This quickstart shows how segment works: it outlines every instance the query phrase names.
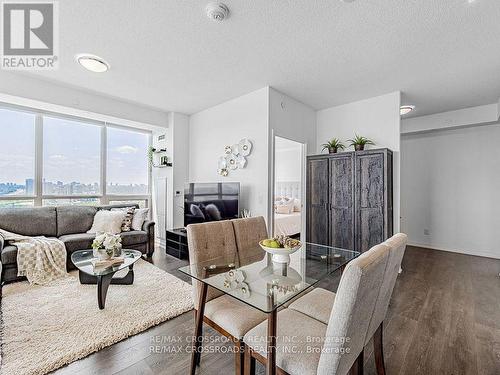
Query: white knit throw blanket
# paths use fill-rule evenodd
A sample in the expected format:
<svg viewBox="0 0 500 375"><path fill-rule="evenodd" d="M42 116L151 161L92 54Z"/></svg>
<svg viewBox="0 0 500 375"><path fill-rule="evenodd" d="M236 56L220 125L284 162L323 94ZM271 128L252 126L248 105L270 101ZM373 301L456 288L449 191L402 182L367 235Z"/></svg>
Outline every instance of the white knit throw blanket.
<svg viewBox="0 0 500 375"><path fill-rule="evenodd" d="M0 229L0 234L6 242L16 246L18 250L17 255L18 276L25 276L31 284L38 284L42 285L61 277L67 276L66 267L66 249L64 243L56 238L49 238L41 236L37 237L32 237L24 236L9 232Z"/></svg>

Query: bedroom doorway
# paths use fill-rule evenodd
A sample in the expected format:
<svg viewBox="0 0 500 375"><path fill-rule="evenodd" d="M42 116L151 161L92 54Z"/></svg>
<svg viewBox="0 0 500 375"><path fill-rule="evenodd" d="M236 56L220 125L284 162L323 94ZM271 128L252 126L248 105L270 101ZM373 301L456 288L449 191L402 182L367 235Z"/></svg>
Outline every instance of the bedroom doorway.
<svg viewBox="0 0 500 375"><path fill-rule="evenodd" d="M299 142L278 136L274 136L274 183L273 206L273 223L272 228L274 236L280 235L284 235L300 239L303 232L304 219L305 212L303 212L303 199L304 185L303 187L305 145Z"/></svg>

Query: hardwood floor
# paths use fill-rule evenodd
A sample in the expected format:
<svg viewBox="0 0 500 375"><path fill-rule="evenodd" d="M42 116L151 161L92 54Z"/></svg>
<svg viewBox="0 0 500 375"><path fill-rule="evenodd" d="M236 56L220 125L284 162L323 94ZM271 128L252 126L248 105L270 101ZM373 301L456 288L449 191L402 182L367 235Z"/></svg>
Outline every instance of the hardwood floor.
<svg viewBox="0 0 500 375"><path fill-rule="evenodd" d="M446 374L450 375L471 374L500 374L500 266L500 260L477 257L412 247L408 247L403 262L403 272L398 278L385 324L384 345L387 374ZM93 374L187 374L189 369L190 355L186 350L193 332L193 313L189 312L137 335L102 350L55 372L59 375ZM199 374L208 375L232 374L234 368L233 355L226 352L232 345L215 341L206 348L212 353L203 354ZM186 277L178 273L177 268L187 263L168 256L157 250L152 261L159 267L187 281ZM371 344L365 350L365 373L370 375L376 372ZM334 290L338 281L337 274L321 286ZM205 325L204 331L213 341L221 340L220 336ZM264 368L258 364L257 373L264 374Z"/></svg>

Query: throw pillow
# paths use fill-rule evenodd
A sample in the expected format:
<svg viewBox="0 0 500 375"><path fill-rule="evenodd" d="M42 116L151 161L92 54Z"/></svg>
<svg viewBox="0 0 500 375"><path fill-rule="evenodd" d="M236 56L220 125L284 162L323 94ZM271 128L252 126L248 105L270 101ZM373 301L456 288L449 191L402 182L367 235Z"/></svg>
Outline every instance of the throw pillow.
<svg viewBox="0 0 500 375"><path fill-rule="evenodd" d="M117 211L99 210L94 217L93 224L91 228L87 233L93 233L102 232L114 234L120 234L121 230L122 223L125 216L125 211Z"/></svg>
<svg viewBox="0 0 500 375"><path fill-rule="evenodd" d="M212 221L218 221L222 219L221 213L220 212L218 208L215 204L208 204L205 208L206 213L207 213Z"/></svg>
<svg viewBox="0 0 500 375"><path fill-rule="evenodd" d="M112 208L111 211L120 211L125 212L125 216L122 223L121 230L123 232L127 232L131 231L132 223L133 218L135 210L135 207L126 207L124 208Z"/></svg>
<svg viewBox="0 0 500 375"><path fill-rule="evenodd" d="M149 208L143 208L141 209L136 209L132 220L132 229L135 230L142 230L142 226L145 221L147 220L149 212Z"/></svg>
<svg viewBox="0 0 500 375"><path fill-rule="evenodd" d="M194 204L191 204L190 208L191 214L195 216L195 217L199 217L205 220L205 217L200 207Z"/></svg>

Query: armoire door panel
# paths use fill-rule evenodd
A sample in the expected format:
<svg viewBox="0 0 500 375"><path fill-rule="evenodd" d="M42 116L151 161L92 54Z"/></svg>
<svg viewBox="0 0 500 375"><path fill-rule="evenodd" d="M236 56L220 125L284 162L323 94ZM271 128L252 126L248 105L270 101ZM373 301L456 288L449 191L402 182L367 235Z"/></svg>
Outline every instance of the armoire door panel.
<svg viewBox="0 0 500 375"><path fill-rule="evenodd" d="M354 249L354 223L353 210L354 202L353 179L354 161L352 152L351 153L341 154L331 158L329 162L330 186L330 245L346 249Z"/></svg>
<svg viewBox="0 0 500 375"><path fill-rule="evenodd" d="M308 160L307 177L307 229L306 238L308 242L326 245L328 245L329 241L328 230L329 226L328 209L328 183L329 179L328 172L328 159L314 159Z"/></svg>
<svg viewBox="0 0 500 375"><path fill-rule="evenodd" d="M385 157L383 152L360 152L355 154L355 216L356 238L356 247L361 251L366 251L371 247L385 240L384 217L384 206L385 202L384 195L384 161Z"/></svg>
<svg viewBox="0 0 500 375"><path fill-rule="evenodd" d="M385 241L384 234L384 217L381 208L377 208L373 209L362 209L359 213L359 219L357 228L358 234L358 248L362 251L367 251L372 247Z"/></svg>
<svg viewBox="0 0 500 375"><path fill-rule="evenodd" d="M382 207L384 204L384 159L383 154L370 154L357 157L358 168L357 169L357 182L359 193L359 201L360 208L373 208Z"/></svg>

